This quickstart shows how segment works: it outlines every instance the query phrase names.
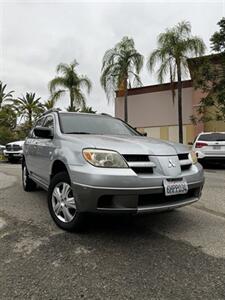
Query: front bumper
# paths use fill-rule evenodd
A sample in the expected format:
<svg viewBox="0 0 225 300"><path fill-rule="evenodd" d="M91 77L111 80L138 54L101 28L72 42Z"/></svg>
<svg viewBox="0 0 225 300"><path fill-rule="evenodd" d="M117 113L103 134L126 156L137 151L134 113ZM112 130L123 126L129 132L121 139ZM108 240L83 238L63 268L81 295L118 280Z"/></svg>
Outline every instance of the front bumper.
<svg viewBox="0 0 225 300"><path fill-rule="evenodd" d="M17 158L22 158L23 154L23 152L21 151L16 152L8 151L4 150L3 152L4 156L8 158L8 157Z"/></svg>
<svg viewBox="0 0 225 300"><path fill-rule="evenodd" d="M78 209L83 212L118 213L148 213L169 210L188 205L196 201L200 198L202 189L204 184L204 176L202 167L198 164L189 171L179 177L185 178L188 184L188 193L174 196L165 196L163 180L169 177L167 176L159 176L155 175L147 176L140 176L134 175L132 171L128 170L124 170L120 175L121 170L114 170L100 169L97 174L85 173L83 169L81 174L76 167L72 172L72 186L74 193L77 197L77 201ZM77 178L83 181L83 182L77 182ZM84 177L86 179L84 184Z"/></svg>

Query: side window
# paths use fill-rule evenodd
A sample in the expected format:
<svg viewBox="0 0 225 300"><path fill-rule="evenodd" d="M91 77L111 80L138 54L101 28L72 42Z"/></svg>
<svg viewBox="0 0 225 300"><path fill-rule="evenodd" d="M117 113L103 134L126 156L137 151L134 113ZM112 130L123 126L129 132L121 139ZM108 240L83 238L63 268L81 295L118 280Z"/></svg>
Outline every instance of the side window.
<svg viewBox="0 0 225 300"><path fill-rule="evenodd" d="M53 117L51 116L47 116L44 122L43 127L47 127L48 128L54 129L54 124Z"/></svg>

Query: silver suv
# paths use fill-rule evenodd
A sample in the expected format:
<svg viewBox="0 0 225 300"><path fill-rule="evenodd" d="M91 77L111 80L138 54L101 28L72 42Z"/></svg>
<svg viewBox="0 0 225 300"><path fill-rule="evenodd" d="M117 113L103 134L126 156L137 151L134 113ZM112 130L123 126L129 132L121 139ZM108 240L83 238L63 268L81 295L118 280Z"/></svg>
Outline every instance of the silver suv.
<svg viewBox="0 0 225 300"><path fill-rule="evenodd" d="M23 186L25 191L31 191L38 185L48 191L48 204L50 213L57 225L66 230L79 230L83 224L85 213L89 212L100 213L147 213L170 210L193 203L199 199L204 182L204 176L202 167L197 161L196 154L183 145L145 137L124 122L110 116L52 111L42 116L37 122L24 143L24 155L22 165Z"/></svg>
<svg viewBox="0 0 225 300"><path fill-rule="evenodd" d="M204 132L199 134L195 140L193 145L193 149L198 157L198 160L202 162L201 163L213 161L217 161L223 163L225 163L225 132Z"/></svg>

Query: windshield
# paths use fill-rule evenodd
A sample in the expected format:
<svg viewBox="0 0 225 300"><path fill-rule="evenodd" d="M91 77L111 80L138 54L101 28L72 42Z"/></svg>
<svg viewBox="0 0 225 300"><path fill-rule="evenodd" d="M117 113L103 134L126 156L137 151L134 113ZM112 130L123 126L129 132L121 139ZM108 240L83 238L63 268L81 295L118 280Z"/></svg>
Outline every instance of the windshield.
<svg viewBox="0 0 225 300"><path fill-rule="evenodd" d="M68 134L86 134L109 135L141 135L128 125L122 121L108 116L100 116L88 114L84 115L73 113L60 113L60 120L62 132Z"/></svg>
<svg viewBox="0 0 225 300"><path fill-rule="evenodd" d="M198 140L203 141L225 141L225 133L212 133L210 134L204 134L200 135Z"/></svg>

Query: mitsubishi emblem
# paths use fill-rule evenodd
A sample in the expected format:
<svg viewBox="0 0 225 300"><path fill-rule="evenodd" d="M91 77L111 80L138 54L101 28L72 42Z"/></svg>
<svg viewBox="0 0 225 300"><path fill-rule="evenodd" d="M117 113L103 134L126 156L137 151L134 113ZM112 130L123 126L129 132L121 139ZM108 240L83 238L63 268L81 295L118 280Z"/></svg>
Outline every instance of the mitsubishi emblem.
<svg viewBox="0 0 225 300"><path fill-rule="evenodd" d="M172 160L172 159L167 160L169 161L169 163L168 167L171 168L177 167L176 166L176 165Z"/></svg>

